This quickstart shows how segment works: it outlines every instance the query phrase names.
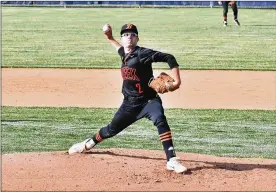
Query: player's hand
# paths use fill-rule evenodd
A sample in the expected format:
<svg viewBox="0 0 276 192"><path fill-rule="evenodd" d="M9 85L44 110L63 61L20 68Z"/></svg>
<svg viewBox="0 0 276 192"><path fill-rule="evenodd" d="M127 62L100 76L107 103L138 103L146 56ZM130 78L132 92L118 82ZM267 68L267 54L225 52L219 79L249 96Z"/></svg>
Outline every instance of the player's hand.
<svg viewBox="0 0 276 192"><path fill-rule="evenodd" d="M177 81L173 82L173 84L174 90L179 88L181 83L182 82L175 82Z"/></svg>
<svg viewBox="0 0 276 192"><path fill-rule="evenodd" d="M105 36L108 38L106 39L110 39L108 40L113 39L112 31L112 27L108 24L107 25L108 28L107 29L103 31Z"/></svg>
<svg viewBox="0 0 276 192"><path fill-rule="evenodd" d="M222 5L222 2L220 1L217 2L219 3L217 4Z"/></svg>
<svg viewBox="0 0 276 192"><path fill-rule="evenodd" d="M180 86L181 83L179 82L166 83L168 82L165 83L169 91L173 91L177 90Z"/></svg>

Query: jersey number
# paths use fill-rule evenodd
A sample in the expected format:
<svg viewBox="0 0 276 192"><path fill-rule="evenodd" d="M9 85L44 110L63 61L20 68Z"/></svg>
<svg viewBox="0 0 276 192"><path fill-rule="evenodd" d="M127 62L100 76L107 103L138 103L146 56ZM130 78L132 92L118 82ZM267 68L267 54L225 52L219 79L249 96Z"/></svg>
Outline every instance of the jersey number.
<svg viewBox="0 0 276 192"><path fill-rule="evenodd" d="M141 84L139 83L137 83L136 86L138 88L138 92L139 94L143 93L142 89L141 88Z"/></svg>

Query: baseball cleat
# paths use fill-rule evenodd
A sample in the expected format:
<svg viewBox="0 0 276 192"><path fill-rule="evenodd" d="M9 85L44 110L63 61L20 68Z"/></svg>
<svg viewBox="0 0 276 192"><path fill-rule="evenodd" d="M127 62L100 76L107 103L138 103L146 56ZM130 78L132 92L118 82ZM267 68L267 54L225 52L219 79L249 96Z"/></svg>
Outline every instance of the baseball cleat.
<svg viewBox="0 0 276 192"><path fill-rule="evenodd" d="M227 21L224 21L223 24L223 26L227 26Z"/></svg>
<svg viewBox="0 0 276 192"><path fill-rule="evenodd" d="M236 18L234 21L237 26L240 26L240 24L238 20Z"/></svg>
<svg viewBox="0 0 276 192"><path fill-rule="evenodd" d="M74 144L68 151L69 154L80 153L85 152L90 150L93 146L89 149L86 148L86 144L87 142L91 142L91 140L94 141L90 138L82 142Z"/></svg>
<svg viewBox="0 0 276 192"><path fill-rule="evenodd" d="M179 158L175 157L172 157L167 163L166 168L167 166L167 170L175 171L177 173L182 173L187 171L187 168L180 164L182 163L179 162Z"/></svg>

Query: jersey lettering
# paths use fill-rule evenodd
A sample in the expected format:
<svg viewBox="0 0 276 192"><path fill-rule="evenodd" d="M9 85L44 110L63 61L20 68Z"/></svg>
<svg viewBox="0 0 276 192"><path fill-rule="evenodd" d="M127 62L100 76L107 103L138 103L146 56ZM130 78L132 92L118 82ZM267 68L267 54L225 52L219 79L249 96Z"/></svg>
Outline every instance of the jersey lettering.
<svg viewBox="0 0 276 192"><path fill-rule="evenodd" d="M136 69L135 68L123 67L125 68L121 68L121 73L123 80L134 80L139 81L141 80L137 77L136 73Z"/></svg>
<svg viewBox="0 0 276 192"><path fill-rule="evenodd" d="M141 84L139 83L137 83L136 86L138 88L138 92L139 94L143 93L141 86Z"/></svg>

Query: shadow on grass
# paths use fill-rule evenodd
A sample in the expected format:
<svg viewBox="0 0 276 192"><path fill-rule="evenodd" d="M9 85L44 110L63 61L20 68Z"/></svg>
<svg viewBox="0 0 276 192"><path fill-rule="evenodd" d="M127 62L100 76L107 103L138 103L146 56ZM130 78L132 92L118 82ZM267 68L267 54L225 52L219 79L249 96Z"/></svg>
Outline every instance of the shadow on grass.
<svg viewBox="0 0 276 192"><path fill-rule="evenodd" d="M216 162L200 161L188 160L184 160L185 162L198 163L202 163L205 165L201 165L194 168L189 168L187 172L184 174L192 174L192 172L207 169L222 169L232 171L245 171L257 169L266 169L274 171L276 171L276 164L254 164L230 163L220 163ZM145 156L133 155L119 154L112 152L108 151L105 151L101 152L86 152L86 154L102 154L116 156L133 158L142 159L160 160L165 161L165 158L149 157Z"/></svg>

